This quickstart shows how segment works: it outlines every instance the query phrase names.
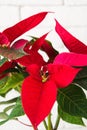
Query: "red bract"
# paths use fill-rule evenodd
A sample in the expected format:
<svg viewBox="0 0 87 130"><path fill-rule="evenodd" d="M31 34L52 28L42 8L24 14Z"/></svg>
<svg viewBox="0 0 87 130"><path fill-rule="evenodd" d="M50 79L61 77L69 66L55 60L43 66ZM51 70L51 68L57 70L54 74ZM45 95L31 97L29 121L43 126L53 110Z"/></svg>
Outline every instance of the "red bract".
<svg viewBox="0 0 87 130"><path fill-rule="evenodd" d="M79 67L83 66L87 66L87 55L86 54L82 54L70 53L64 52L66 53L61 53L61 54L55 57L54 64L58 64L58 63L62 64L60 63L72 66L77 66L77 67L81 66Z"/></svg>
<svg viewBox="0 0 87 130"><path fill-rule="evenodd" d="M80 70L81 69L76 69L67 65L59 64L49 64L44 66L40 66L35 64L31 64L27 69L27 70L29 73L31 75L26 78L25 79L22 85L22 101L23 107L25 112L29 118L32 124L35 129L36 130L37 126L41 123L40 122L44 120L46 116L50 113L52 107L56 99L57 93L57 88L62 88L66 87L72 82L76 75Z"/></svg>
<svg viewBox="0 0 87 130"><path fill-rule="evenodd" d="M46 64L46 62L44 61L42 56L38 53L38 49L41 47L45 40L45 36L46 37L48 33L46 34L45 34L41 37L35 41L35 42L32 46L28 45L25 46L24 49L25 52L29 54L17 59L16 61L22 65L27 67L28 66L31 64L37 64L41 66L42 65Z"/></svg>
<svg viewBox="0 0 87 130"><path fill-rule="evenodd" d="M37 39L35 40L37 41L31 42L33 41L27 42L29 43L25 45L24 50L25 52L29 54L29 53L36 52L40 49L44 51L45 53L46 51L46 53L51 60L52 62L54 58L58 53L52 46L51 43L50 43L46 40L45 39L48 34L47 32L46 34L45 34L39 38Z"/></svg>
<svg viewBox="0 0 87 130"><path fill-rule="evenodd" d="M24 47L26 43L27 45L28 41L29 40L21 39L19 40L17 40L11 47L11 48L16 49L20 49Z"/></svg>
<svg viewBox="0 0 87 130"><path fill-rule="evenodd" d="M7 73L3 73L7 70L15 67L16 62L14 61L9 61L11 62L8 61L6 62L1 66L0 67L0 79L1 79L6 76L7 76Z"/></svg>
<svg viewBox="0 0 87 130"><path fill-rule="evenodd" d="M41 47L44 43L45 39L48 34L49 33L47 33L43 35L34 42L30 47L30 45L26 45L24 48L24 50L26 53L30 53L29 54L33 52L37 52Z"/></svg>
<svg viewBox="0 0 87 130"><path fill-rule="evenodd" d="M56 99L56 95L57 91L56 89L57 89L54 83L55 82L49 81L45 83L40 82L39 80L35 80L35 79L31 77L27 77L24 81L22 87L22 102L24 110L27 115L32 123L35 129L36 129L37 125L42 121L44 120L44 119L49 113Z"/></svg>
<svg viewBox="0 0 87 130"><path fill-rule="evenodd" d="M0 45L4 45L4 44L8 46L9 45L9 41L6 35L2 33L0 33Z"/></svg>
<svg viewBox="0 0 87 130"><path fill-rule="evenodd" d="M46 51L46 53L48 56L50 60L51 63L55 57L58 53L49 43L45 40L41 48L45 53Z"/></svg>
<svg viewBox="0 0 87 130"><path fill-rule="evenodd" d="M32 64L37 64L41 66L42 65L46 64L46 63L43 59L43 58L39 53L35 52L36 53L32 52L31 54L23 56L23 57L17 59L16 62L21 64L22 65L26 67Z"/></svg>
<svg viewBox="0 0 87 130"><path fill-rule="evenodd" d="M4 42L2 44L8 45L7 46L11 44L11 41L12 43L15 39L23 34L36 26L40 23L42 23L40 22L44 19L48 12L43 12L36 14L32 16L30 16L30 17L23 20L13 26L6 29L2 32L2 38Z"/></svg>
<svg viewBox="0 0 87 130"><path fill-rule="evenodd" d="M54 21L56 21L56 25L55 29L58 34L62 40L64 44L69 50L69 51L77 53L87 54L87 46L79 40L69 33L66 29L61 26L57 20Z"/></svg>

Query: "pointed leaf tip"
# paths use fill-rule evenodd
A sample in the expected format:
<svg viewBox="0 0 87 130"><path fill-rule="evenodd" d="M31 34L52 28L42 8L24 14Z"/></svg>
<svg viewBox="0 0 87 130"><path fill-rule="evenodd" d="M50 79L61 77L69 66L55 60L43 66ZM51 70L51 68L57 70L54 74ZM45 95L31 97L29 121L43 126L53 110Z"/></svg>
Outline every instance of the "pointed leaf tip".
<svg viewBox="0 0 87 130"><path fill-rule="evenodd" d="M60 37L64 44L67 48L69 51L77 53L87 54L87 46L82 42L76 38L65 29L59 22L55 19L56 24L55 29L57 33Z"/></svg>
<svg viewBox="0 0 87 130"><path fill-rule="evenodd" d="M31 76L29 77L27 77L24 81L22 87L22 102L25 113L26 113L34 127L36 128L44 119L49 114L52 107L56 99L57 89L55 83L51 81L45 82L44 84L38 80L33 79Z"/></svg>
<svg viewBox="0 0 87 130"><path fill-rule="evenodd" d="M36 52L35 51L37 52L41 47L44 43L45 42L45 38L46 38L49 32L43 35L35 41L30 51Z"/></svg>
<svg viewBox="0 0 87 130"><path fill-rule="evenodd" d="M41 12L37 14L35 14L19 22L13 26L8 28L2 32L4 33L2 34L5 34L9 40L11 42L15 40L15 39L23 34L36 26L41 23L44 18L45 18L48 13L49 12Z"/></svg>

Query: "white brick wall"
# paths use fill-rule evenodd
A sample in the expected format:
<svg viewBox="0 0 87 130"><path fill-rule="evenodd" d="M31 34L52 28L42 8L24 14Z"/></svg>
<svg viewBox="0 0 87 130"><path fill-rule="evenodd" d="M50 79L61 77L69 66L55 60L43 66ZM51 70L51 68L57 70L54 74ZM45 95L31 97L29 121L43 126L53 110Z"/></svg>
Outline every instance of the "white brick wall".
<svg viewBox="0 0 87 130"><path fill-rule="evenodd" d="M32 5L32 6L36 5L34 6L39 5L44 5L42 6L47 5L47 6L52 5L62 5L64 1L65 0L57 0L51 1L43 0L45 1L35 0L36 1L28 0L0 0L0 4L4 4L3 3L7 5L7 4L11 5L15 5L20 6L21 5L25 6L26 5Z"/></svg>
<svg viewBox="0 0 87 130"><path fill-rule="evenodd" d="M87 0L64 0L64 4L69 5L74 5L72 6L79 5L77 6L81 5L85 5L83 6L87 5Z"/></svg>
<svg viewBox="0 0 87 130"><path fill-rule="evenodd" d="M87 0L41 0L19 0L0 0L0 29L1 31L7 27L12 25L21 20L25 18L41 11L52 11L56 13L52 14L48 14L48 15L42 23L37 27L29 32L29 35L35 35L40 36L46 32L50 31L55 26L54 17L65 27L74 35L81 40L86 44L87 44ZM53 42L53 46L57 48L60 51L66 50L63 46L61 40L53 30L48 36L48 39L52 41ZM32 128L29 128L13 121L9 121L9 122L2 126L0 126L0 127L2 130L6 130L10 129L15 130L19 129L21 130L25 129L28 130L32 130ZM61 122L59 128L59 130L87 130L87 127L82 127L69 124L62 121ZM40 127L40 130L44 130L41 125ZM24 122L25 120L27 118L24 118Z"/></svg>
<svg viewBox="0 0 87 130"><path fill-rule="evenodd" d="M1 5L0 8L0 27L7 27L12 25L18 21L19 21L19 11L17 6L13 6Z"/></svg>

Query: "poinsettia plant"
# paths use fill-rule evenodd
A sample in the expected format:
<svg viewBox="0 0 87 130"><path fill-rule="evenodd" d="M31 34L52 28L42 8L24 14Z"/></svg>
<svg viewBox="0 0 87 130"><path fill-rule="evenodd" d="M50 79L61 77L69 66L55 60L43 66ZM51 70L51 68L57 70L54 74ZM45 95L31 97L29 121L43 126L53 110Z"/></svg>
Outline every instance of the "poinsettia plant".
<svg viewBox="0 0 87 130"><path fill-rule="evenodd" d="M12 119L21 122L23 125L24 123L19 120L19 117L26 115L31 123L31 125L27 122L26 126L32 126L34 130L38 130L38 127L42 121L46 130L57 130L59 125L60 119L70 123L85 126L83 118L87 118L87 99L85 93L87 89L87 46L79 40L73 36L62 26L60 24L56 19L54 19L55 23L55 31L60 37L62 41L69 51L61 53L52 46L53 43L46 39L46 37L50 32L45 33L42 37L31 36L31 40L23 39L17 39L23 34L36 26L42 22L43 20L50 12L41 12L21 21L13 26L6 29L0 33L0 53L1 57L0 62L0 96L5 99L0 101L0 105L5 105L5 107L0 113L0 119L1 117L0 125L2 125L8 121ZM12 96L9 100L5 100L6 95L12 91L13 89L19 93L19 96L13 97ZM52 109L56 101L57 105L57 115L52 113ZM44 51L48 58L47 62L39 51ZM55 115L55 124L53 124L52 118L53 114Z"/></svg>

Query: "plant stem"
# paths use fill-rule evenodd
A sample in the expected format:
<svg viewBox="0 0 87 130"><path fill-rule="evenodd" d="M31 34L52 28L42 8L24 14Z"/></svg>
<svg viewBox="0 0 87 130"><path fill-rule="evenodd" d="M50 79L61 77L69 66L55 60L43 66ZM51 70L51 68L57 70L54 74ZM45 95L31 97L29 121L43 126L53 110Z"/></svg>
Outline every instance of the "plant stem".
<svg viewBox="0 0 87 130"><path fill-rule="evenodd" d="M48 130L48 127L46 121L44 119L43 123L46 130Z"/></svg>
<svg viewBox="0 0 87 130"><path fill-rule="evenodd" d="M15 120L22 124L26 126L32 127L32 125L29 125L24 123L16 118L13 120Z"/></svg>
<svg viewBox="0 0 87 130"><path fill-rule="evenodd" d="M58 114L56 121L55 126L53 130L57 130L58 127L60 122L60 116Z"/></svg>
<svg viewBox="0 0 87 130"><path fill-rule="evenodd" d="M51 114L49 114L48 117L48 130L52 130L52 125L51 118Z"/></svg>

